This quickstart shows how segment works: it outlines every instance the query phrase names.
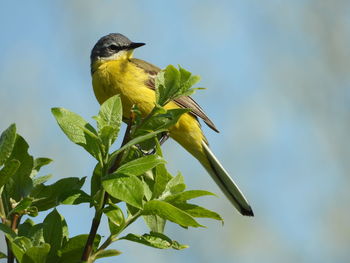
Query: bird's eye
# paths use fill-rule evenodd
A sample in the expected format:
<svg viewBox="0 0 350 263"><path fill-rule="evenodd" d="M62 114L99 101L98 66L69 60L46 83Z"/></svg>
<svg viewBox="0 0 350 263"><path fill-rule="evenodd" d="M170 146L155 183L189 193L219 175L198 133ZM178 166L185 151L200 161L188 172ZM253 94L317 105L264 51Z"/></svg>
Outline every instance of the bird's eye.
<svg viewBox="0 0 350 263"><path fill-rule="evenodd" d="M108 48L114 51L118 51L119 49L120 48L116 45L113 45L113 44L108 47Z"/></svg>

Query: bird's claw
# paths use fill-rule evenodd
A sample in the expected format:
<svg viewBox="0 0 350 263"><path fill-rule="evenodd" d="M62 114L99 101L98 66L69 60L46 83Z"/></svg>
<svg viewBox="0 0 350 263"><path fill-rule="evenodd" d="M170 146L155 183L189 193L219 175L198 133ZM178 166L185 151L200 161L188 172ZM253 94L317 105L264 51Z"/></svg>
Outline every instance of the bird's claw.
<svg viewBox="0 0 350 263"><path fill-rule="evenodd" d="M138 144L134 145L141 151L143 155L148 156L146 155L151 155L155 154L156 150L155 148L152 149L148 151L143 150L141 146ZM161 145L166 142L169 139L170 135L169 137L169 132L164 132L160 134L162 135L161 136L159 140L160 145Z"/></svg>

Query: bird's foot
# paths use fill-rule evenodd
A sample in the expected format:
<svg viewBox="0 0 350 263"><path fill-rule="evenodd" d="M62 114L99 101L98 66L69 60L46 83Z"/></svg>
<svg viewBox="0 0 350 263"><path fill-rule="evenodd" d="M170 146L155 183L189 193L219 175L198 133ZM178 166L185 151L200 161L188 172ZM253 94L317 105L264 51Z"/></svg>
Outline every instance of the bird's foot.
<svg viewBox="0 0 350 263"><path fill-rule="evenodd" d="M159 140L160 145L161 145L166 142L169 138L170 137L169 132L165 132L161 133L161 136ZM148 151L143 150L139 144L137 144L136 147L141 151L143 155L148 156L146 155L151 155L155 154L156 150L155 148L152 149Z"/></svg>

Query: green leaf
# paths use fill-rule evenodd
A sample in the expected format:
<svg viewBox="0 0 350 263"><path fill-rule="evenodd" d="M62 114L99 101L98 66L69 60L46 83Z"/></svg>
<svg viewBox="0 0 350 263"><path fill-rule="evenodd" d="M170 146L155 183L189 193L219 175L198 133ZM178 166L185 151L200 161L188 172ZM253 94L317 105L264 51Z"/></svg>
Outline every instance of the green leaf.
<svg viewBox="0 0 350 263"><path fill-rule="evenodd" d="M203 196L210 195L214 195L214 196L216 195L212 193L207 191L201 190L188 190L190 191L186 191L172 195L169 196L164 199L164 201L171 203L179 203L184 202L191 199Z"/></svg>
<svg viewBox="0 0 350 263"><path fill-rule="evenodd" d="M215 212L199 206L197 205L185 203L177 203L173 205L175 206L193 217L200 218L209 218L221 221L223 222L223 220L221 216L217 213Z"/></svg>
<svg viewBox="0 0 350 263"><path fill-rule="evenodd" d="M168 182L162 195L161 198L164 198L170 195L179 193L185 190L186 186L184 183L184 177L180 174L182 173L178 173L178 175L174 177Z"/></svg>
<svg viewBox="0 0 350 263"><path fill-rule="evenodd" d="M15 200L19 200L23 197L28 196L33 187L33 183L30 177L33 167L34 160L32 156L28 154L28 150L29 146L25 140L19 135L17 134L15 144L12 151L11 156L8 158L7 163L17 159L20 163L20 165L13 176L8 180L6 187L6 191L10 197Z"/></svg>
<svg viewBox="0 0 350 263"><path fill-rule="evenodd" d="M167 130L164 129L162 129L140 136L139 136L131 140L123 146L111 154L110 159L113 164L115 158L119 153L136 144L138 144L149 139L153 138L158 134ZM109 166L111 166L110 163Z"/></svg>
<svg viewBox="0 0 350 263"><path fill-rule="evenodd" d="M99 161L99 155L101 154L99 146L100 144L98 136L96 130L86 121L79 115L68 110L63 108L52 108L52 113L56 119L57 122L63 131L71 141L83 147L87 151L94 157Z"/></svg>
<svg viewBox="0 0 350 263"><path fill-rule="evenodd" d="M0 259L7 258L6 254L5 254L2 252L0 252Z"/></svg>
<svg viewBox="0 0 350 263"><path fill-rule="evenodd" d="M153 199L158 198L164 191L168 183L172 178L172 177L168 172L165 165L164 164L160 164L156 166L154 176L155 176L154 180L153 193ZM160 144L157 138L156 143L156 154L162 157L163 156ZM161 231L157 231L155 232L159 232Z"/></svg>
<svg viewBox="0 0 350 263"><path fill-rule="evenodd" d="M174 66L170 65L168 65L165 70L163 70L159 72L155 80L156 94L156 100L158 105L164 106L168 101L173 99L176 94L178 93L180 86L180 80L181 78L180 73Z"/></svg>
<svg viewBox="0 0 350 263"><path fill-rule="evenodd" d="M129 175L134 175L136 176L141 175L157 166L157 165L166 163L164 159L162 157L155 155L148 155L129 162L124 164L117 169L115 173Z"/></svg>
<svg viewBox="0 0 350 263"><path fill-rule="evenodd" d="M44 243L45 243L44 237L43 235L43 231L44 225L43 223L39 223L39 224L34 225L29 231L27 235L24 235L30 238L34 246L38 246Z"/></svg>
<svg viewBox="0 0 350 263"><path fill-rule="evenodd" d="M154 182L153 178L153 174L151 170L144 174L146 175L143 177L141 177L142 185L143 183L144 192L144 196L147 201L151 200L153 194L151 188L153 188Z"/></svg>
<svg viewBox="0 0 350 263"><path fill-rule="evenodd" d="M96 259L104 258L109 257L117 256L121 254L122 252L119 251L114 249L110 249L106 250L103 250L96 253L94 257Z"/></svg>
<svg viewBox="0 0 350 263"><path fill-rule="evenodd" d="M17 237L13 240L13 244L14 243L18 245L25 251L31 247L32 247L32 243L30 239L26 237Z"/></svg>
<svg viewBox="0 0 350 263"><path fill-rule="evenodd" d="M192 75L192 73L191 73L180 66L179 65L179 70L181 77L181 85L180 83L181 88L181 92L182 96L188 96L194 93L195 89L191 89L191 87L200 81L200 76Z"/></svg>
<svg viewBox="0 0 350 263"><path fill-rule="evenodd" d="M105 213L108 218L108 221L110 232L113 236L114 235L118 234L120 230L121 230L125 223L125 220L124 215L122 211L117 205L111 204L108 207L104 208L103 212Z"/></svg>
<svg viewBox="0 0 350 263"><path fill-rule="evenodd" d="M129 219L131 216L133 216L140 211L140 209L135 207L128 204L126 204L127 210L127 214Z"/></svg>
<svg viewBox="0 0 350 263"><path fill-rule="evenodd" d="M67 263L79 261L82 255L88 236L87 234L83 234L85 235L80 235L70 238L66 245L58 252L60 256L60 263L62 262ZM101 238L99 235L96 235L93 246L94 250L97 248Z"/></svg>
<svg viewBox="0 0 350 263"><path fill-rule="evenodd" d="M89 203L91 202L91 198L88 194L81 190L74 190L62 196L62 199L61 204L70 205L77 205L83 203Z"/></svg>
<svg viewBox="0 0 350 263"><path fill-rule="evenodd" d="M182 245L180 244L176 241L171 240L170 238L163 234L154 232L149 233L151 234L145 234L141 236L133 234L129 234L126 236L119 239L123 239L143 244L152 247L160 249L167 249L172 248L178 250L183 249L189 247L186 245Z"/></svg>
<svg viewBox="0 0 350 263"><path fill-rule="evenodd" d="M165 94L165 70L161 70L157 75L155 79L155 88L156 100L156 104L163 106L166 104L167 100L167 98Z"/></svg>
<svg viewBox="0 0 350 263"><path fill-rule="evenodd" d="M109 194L113 197L123 201L133 206L138 208L142 208L142 200L144 195L144 191L142 182L135 176L130 176L118 174L107 175L104 179L103 177L102 185L105 190Z"/></svg>
<svg viewBox="0 0 350 263"><path fill-rule="evenodd" d="M23 249L18 245L14 243L11 243L11 249L17 261L18 262L22 262L22 258L25 252L24 249Z"/></svg>
<svg viewBox="0 0 350 263"><path fill-rule="evenodd" d="M11 248L17 260L22 263L22 258L25 253L28 249L32 247L32 243L30 239L26 237L16 237L11 243Z"/></svg>
<svg viewBox="0 0 350 263"><path fill-rule="evenodd" d="M15 213L24 214L26 209L29 208L32 203L33 199L28 197L26 197L20 201L16 206L16 207L11 210L8 215L9 216Z"/></svg>
<svg viewBox="0 0 350 263"><path fill-rule="evenodd" d="M144 215L143 217L146 223L150 230L154 232L163 233L165 228L166 220L161 217L157 215Z"/></svg>
<svg viewBox="0 0 350 263"><path fill-rule="evenodd" d="M119 227L123 225L125 222L124 214L123 213L121 209L116 205L112 204L109 205L109 206L103 209L104 214L112 221L112 223Z"/></svg>
<svg viewBox="0 0 350 263"><path fill-rule="evenodd" d="M182 96L188 96L192 94L196 89L191 87L194 85L200 80L200 76L194 76L188 71L184 69L179 66L179 71L174 66L170 65L165 68L165 69L158 73L155 80L156 94L156 101L158 105L163 106L170 101L178 98Z"/></svg>
<svg viewBox="0 0 350 263"><path fill-rule="evenodd" d="M135 145L130 147L123 152L122 157L121 164L123 164L134 160L144 156L145 156L143 151L142 153L139 147L140 145L139 143L136 147ZM114 167L117 169L120 165L118 167ZM153 139L152 137L151 141Z"/></svg>
<svg viewBox="0 0 350 263"><path fill-rule="evenodd" d="M158 200L151 200L144 205L143 215L157 215L167 220L171 221L184 227L204 227L198 223L194 218L185 212L166 202Z"/></svg>
<svg viewBox="0 0 350 263"><path fill-rule="evenodd" d="M17 236L15 232L8 226L2 223L0 223L0 231L5 232L3 233L7 234L7 236L13 239L14 238Z"/></svg>
<svg viewBox="0 0 350 263"><path fill-rule="evenodd" d="M118 236L119 233L123 226L118 226L115 224L108 218L108 224L110 232L110 234L114 236Z"/></svg>
<svg viewBox="0 0 350 263"><path fill-rule="evenodd" d="M16 172L20 165L20 161L14 159L7 162L6 163L4 167L0 170L0 188L6 184L9 180Z"/></svg>
<svg viewBox="0 0 350 263"><path fill-rule="evenodd" d="M31 175L32 178L35 177L42 167L47 165L51 163L53 160L48 158L42 157L38 158L37 157L34 161L34 164L33 169Z"/></svg>
<svg viewBox="0 0 350 263"><path fill-rule="evenodd" d="M99 132L99 138L100 138L103 145L103 155L105 156L109 151L110 146L112 145L116 138L115 131L113 127L109 126L104 126Z"/></svg>
<svg viewBox="0 0 350 263"><path fill-rule="evenodd" d="M21 236L27 236L28 238L28 234L30 230L34 225L35 224L31 219L27 218L25 221L18 226L18 235Z"/></svg>
<svg viewBox="0 0 350 263"><path fill-rule="evenodd" d="M33 169L37 170L39 172L42 167L47 165L51 163L53 160L49 158L43 157L39 157L34 160L34 167Z"/></svg>
<svg viewBox="0 0 350 263"><path fill-rule="evenodd" d="M46 182L53 177L52 176L50 173L49 175L41 176L42 177L37 177L33 179L33 186L36 187L38 185L42 184Z"/></svg>
<svg viewBox="0 0 350 263"><path fill-rule="evenodd" d="M50 250L50 245L48 244L43 244L40 246L32 247L27 250L23 256L21 263L46 263L46 259L48 254Z"/></svg>
<svg viewBox="0 0 350 263"><path fill-rule="evenodd" d="M100 134L103 139L104 137L104 141L110 141L110 146L115 140L119 132L122 119L122 104L119 95L116 95L106 100L101 106L99 113L97 117L95 117Z"/></svg>
<svg viewBox="0 0 350 263"><path fill-rule="evenodd" d="M94 197L97 192L102 189L101 181L102 176L102 172L101 165L98 163L97 163L94 169L93 174L91 180L91 184L90 188L91 193L91 197Z"/></svg>
<svg viewBox="0 0 350 263"><path fill-rule="evenodd" d="M60 262L64 262L67 260L71 260L71 262L73 262L80 259L88 237L88 235L79 235L72 238L70 238L66 245L59 251L60 258Z"/></svg>
<svg viewBox="0 0 350 263"><path fill-rule="evenodd" d="M119 95L115 95L106 100L101 106L100 109L99 114L97 117L97 124L99 129L101 129L106 126L110 126L112 127L118 131L120 127L122 120L122 105L121 100Z"/></svg>
<svg viewBox="0 0 350 263"><path fill-rule="evenodd" d="M30 206L26 211L29 216L34 217L38 216L38 212L39 212L37 207L33 206Z"/></svg>
<svg viewBox="0 0 350 263"><path fill-rule="evenodd" d="M14 124L12 124L1 134L0 139L0 166L2 166L5 162L9 156L10 156L14 146L16 138L16 125Z"/></svg>
<svg viewBox="0 0 350 263"><path fill-rule="evenodd" d="M156 167L155 177L155 181L153 193L153 199L158 198L165 190L168 183L172 178L172 177L167 171L165 167L165 166L160 165Z"/></svg>
<svg viewBox="0 0 350 263"><path fill-rule="evenodd" d="M43 222L43 234L45 242L51 244L51 252L54 252L60 249L62 245L64 236L63 235L63 225L62 221L63 221L62 217L55 208L52 212L47 215Z"/></svg>
<svg viewBox="0 0 350 263"><path fill-rule="evenodd" d="M146 132L153 131L161 129L168 129L177 123L180 118L183 114L192 111L189 109L185 109L181 108L177 109L172 109L166 110L162 107L160 112L160 110L155 113L152 117L144 122L137 130L136 135L140 135L145 133L146 130Z"/></svg>
<svg viewBox="0 0 350 263"><path fill-rule="evenodd" d="M34 199L32 205L38 207L40 211L44 211L56 206L62 202L66 199L71 195L75 195L77 192L83 185L85 181L85 177L81 179L73 177L69 178L64 178L58 181L51 185L46 186L42 184L38 185L32 190L31 195Z"/></svg>

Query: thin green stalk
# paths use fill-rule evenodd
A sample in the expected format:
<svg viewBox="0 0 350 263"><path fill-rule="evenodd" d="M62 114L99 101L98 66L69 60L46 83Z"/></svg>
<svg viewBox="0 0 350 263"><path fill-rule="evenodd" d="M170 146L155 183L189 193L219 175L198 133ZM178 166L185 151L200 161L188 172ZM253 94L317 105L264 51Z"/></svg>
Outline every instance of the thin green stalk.
<svg viewBox="0 0 350 263"><path fill-rule="evenodd" d="M9 238L5 238L7 247L7 263L14 263L14 255L11 249L11 245L9 240L7 239Z"/></svg>
<svg viewBox="0 0 350 263"><path fill-rule="evenodd" d="M143 124L147 122L145 121L147 121L156 113L159 108L158 109L157 105L155 105L151 112L147 115L135 129L136 131L140 126L141 128Z"/></svg>
<svg viewBox="0 0 350 263"><path fill-rule="evenodd" d="M7 196L6 191L3 191L2 196L1 194L3 209L4 207L4 213L7 218L7 216L10 210L9 206L9 202L6 200L10 200L9 199Z"/></svg>
<svg viewBox="0 0 350 263"><path fill-rule="evenodd" d="M1 194L0 197L0 213L1 219L4 223L4 220L6 220L6 214L3 201Z"/></svg>
<svg viewBox="0 0 350 263"><path fill-rule="evenodd" d="M95 215L93 220L88 238L81 258L83 262L93 262L93 256L91 256L93 243L100 223L103 212L103 209L108 199L108 194L103 190L99 204L99 205L96 209ZM107 166L107 174L110 174L117 170L121 163L123 155L125 150L132 145L131 134L131 130L134 120L132 112L120 149L111 154L107 160L107 162L104 162L102 169L104 170L103 175L105 175L106 168ZM144 118L139 127L155 114L157 110L156 105L151 112ZM123 230L133 222L141 215L137 213L126 222L125 227L121 231ZM111 235L103 244L100 248L102 250L115 240L113 238ZM150 136L150 138L159 133L166 130L160 130L144 136ZM109 163L112 161L112 164Z"/></svg>
<svg viewBox="0 0 350 263"><path fill-rule="evenodd" d="M18 214L14 214L12 218L14 218L11 220L7 219L8 211L9 211L8 207L8 203L5 201L7 200L5 192L2 192L0 196L0 208L1 218L2 222L10 227L15 231L17 228L20 218ZM7 249L7 263L14 263L15 258L13 253L11 249L11 245L10 241L6 236L5 238Z"/></svg>
<svg viewBox="0 0 350 263"><path fill-rule="evenodd" d="M89 234L88 239L84 248L84 249L81 260L84 262L93 262L93 259L91 259L91 255L93 247L93 243L97 233L98 228L100 224L101 218L103 214L103 209L108 199L108 194L103 189L99 203L98 207L96 208L95 215L92 222ZM119 166L122 159L122 154L123 156L124 151L120 151L118 155L116 157L116 161L115 161L113 166L109 168L108 167L108 162L103 163L102 167L103 171L102 176L104 176L111 173L116 170ZM129 136L132 123L133 120L131 120L127 127L121 147L123 149L123 145L127 144L127 143L130 138L130 136Z"/></svg>
<svg viewBox="0 0 350 263"><path fill-rule="evenodd" d="M109 159L114 163L116 159L117 158L115 157L128 148L138 143L138 142L146 140L152 138L156 135L160 133L168 131L167 129L161 129L156 131L140 136L135 138L131 140L122 147L117 150L111 154Z"/></svg>
<svg viewBox="0 0 350 263"><path fill-rule="evenodd" d="M123 144L122 147L117 150L110 155L110 160L115 160L117 155L119 155L119 153L123 151L129 147L135 144L137 144L137 142L133 142L142 137L142 140L145 140L151 138L160 133L168 131L167 129L161 129L144 135L139 137L133 138L134 139L128 138L128 139L127 143ZM157 105L155 105L151 112L137 125L133 131L129 130L127 130L128 133L138 131L136 130L143 126L142 125L156 113L159 108ZM130 123L132 123L134 119L133 114L131 114L131 118L129 120ZM130 128L131 130L131 126L130 124ZM112 165L111 170L113 167Z"/></svg>
<svg viewBox="0 0 350 263"><path fill-rule="evenodd" d="M100 247L99 247L94 255L95 256L100 252L107 248L109 245L118 240L117 237L118 235L124 231L127 227L141 216L141 211L138 211L135 215L126 220L126 221L123 228L121 228L119 232L113 235L110 235Z"/></svg>

